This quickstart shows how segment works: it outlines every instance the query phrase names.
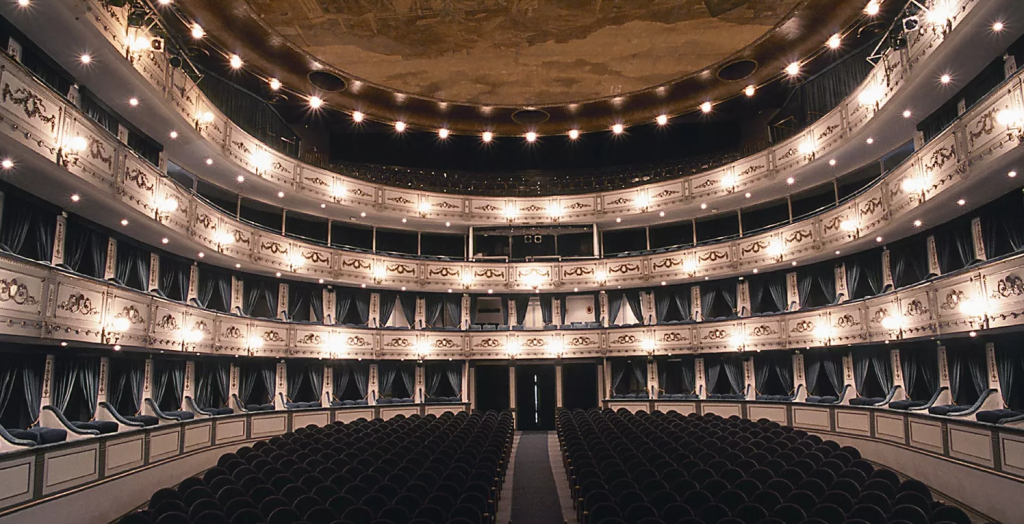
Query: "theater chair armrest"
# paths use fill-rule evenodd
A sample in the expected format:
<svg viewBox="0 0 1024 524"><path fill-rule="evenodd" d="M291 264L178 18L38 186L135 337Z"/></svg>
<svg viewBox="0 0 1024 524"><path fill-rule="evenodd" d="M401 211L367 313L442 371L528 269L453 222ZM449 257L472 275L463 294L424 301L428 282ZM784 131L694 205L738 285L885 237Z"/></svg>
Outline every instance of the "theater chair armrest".
<svg viewBox="0 0 1024 524"><path fill-rule="evenodd" d="M4 428L0 425L0 453L4 452L30 448L36 446L36 443L30 440L20 439L12 435Z"/></svg>
<svg viewBox="0 0 1024 524"><path fill-rule="evenodd" d="M186 410L191 412L195 414L195 418L209 418L214 416L214 414L210 412L204 410L196 405L192 397L190 396L184 396L184 406Z"/></svg>
<svg viewBox="0 0 1024 524"><path fill-rule="evenodd" d="M128 420L122 416L107 402L103 401L98 403L98 407L96 415L96 419L102 421L111 421L117 423L119 427L118 431L125 429L138 429L146 426L142 423Z"/></svg>
<svg viewBox="0 0 1024 524"><path fill-rule="evenodd" d="M54 407L48 405L42 407L39 419L40 426L44 427L65 429L67 432L67 439L68 441L98 436L99 432L97 430L85 429L80 429L72 424L62 413Z"/></svg>
<svg viewBox="0 0 1024 524"><path fill-rule="evenodd" d="M997 425L1002 426L1012 427L1019 428L1024 428L1024 414L1015 417L1004 419L999 421Z"/></svg>

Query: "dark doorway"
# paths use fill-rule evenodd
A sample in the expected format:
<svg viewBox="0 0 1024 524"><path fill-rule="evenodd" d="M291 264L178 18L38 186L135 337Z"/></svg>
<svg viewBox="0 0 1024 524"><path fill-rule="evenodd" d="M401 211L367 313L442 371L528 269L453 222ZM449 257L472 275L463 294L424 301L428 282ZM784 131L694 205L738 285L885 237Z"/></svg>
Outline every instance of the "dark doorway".
<svg viewBox="0 0 1024 524"><path fill-rule="evenodd" d="M510 408L509 376L509 368L505 365L475 365L474 385L476 409L483 411L491 410L502 411Z"/></svg>
<svg viewBox="0 0 1024 524"><path fill-rule="evenodd" d="M598 407L597 364L589 362L581 363L562 363L562 393L563 409L588 409Z"/></svg>
<svg viewBox="0 0 1024 524"><path fill-rule="evenodd" d="M523 431L536 430L555 430L555 421L556 393L555 388L555 369L553 365L520 365L516 365L516 416L518 429Z"/></svg>

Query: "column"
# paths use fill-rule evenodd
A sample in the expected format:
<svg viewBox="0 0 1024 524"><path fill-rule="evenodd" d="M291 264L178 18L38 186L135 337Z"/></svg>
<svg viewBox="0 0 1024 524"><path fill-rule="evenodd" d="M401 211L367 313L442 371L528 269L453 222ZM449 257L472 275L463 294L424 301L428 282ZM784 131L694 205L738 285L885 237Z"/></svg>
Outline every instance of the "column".
<svg viewBox="0 0 1024 524"><path fill-rule="evenodd" d="M706 399L707 397L705 371L704 362L704 358L695 358L694 362L695 368L695 379L694 383L695 389L699 394L699 399Z"/></svg>
<svg viewBox="0 0 1024 524"><path fill-rule="evenodd" d="M380 327L380 293L371 293L370 297L368 325L372 327Z"/></svg>
<svg viewBox="0 0 1024 524"><path fill-rule="evenodd" d="M288 320L288 314L290 298L289 296L290 290L288 283L279 283L277 297L277 308L276 317L280 320Z"/></svg>
<svg viewBox="0 0 1024 524"><path fill-rule="evenodd" d="M928 275L932 275L937 276L941 275L941 269L938 261L936 241L934 235L929 235L926 239L928 271Z"/></svg>
<svg viewBox="0 0 1024 524"><path fill-rule="evenodd" d="M156 253L150 253L150 261L148 281L148 285L147 289L150 291L159 290L160 260L160 256Z"/></svg>
<svg viewBox="0 0 1024 524"><path fill-rule="evenodd" d="M563 386L562 365L560 360L555 365L556 410L563 408L563 392L562 390Z"/></svg>
<svg viewBox="0 0 1024 524"><path fill-rule="evenodd" d="M51 395L54 378L55 366L55 355L47 355L45 360L40 407L52 404L51 403ZM36 413L34 414L29 414L35 419L39 418L40 413Z"/></svg>
<svg viewBox="0 0 1024 524"><path fill-rule="evenodd" d="M425 365L422 363L417 363L415 370L415 383L413 397L415 403L425 403Z"/></svg>
<svg viewBox="0 0 1024 524"><path fill-rule="evenodd" d="M787 302L787 311L798 311L801 307L799 296L797 272L791 272L786 274Z"/></svg>
<svg viewBox="0 0 1024 524"><path fill-rule="evenodd" d="M283 405L283 400L287 394L287 386L288 382L287 375L287 367L285 361L277 362L275 374L275 389L273 402L276 410L283 410L287 408Z"/></svg>
<svg viewBox="0 0 1024 524"><path fill-rule="evenodd" d="M795 353L792 357L793 373L792 372L794 392L802 388L802 393L794 399L797 401L802 401L810 394L806 388L806 380L804 355L800 353Z"/></svg>
<svg viewBox="0 0 1024 524"><path fill-rule="evenodd" d="M195 380L195 363L192 361L187 361L185 364L184 383L182 400L182 404L178 409L185 411L186 409L185 397L191 397L195 400L194 386ZM199 407L207 407L205 406L196 406Z"/></svg>
<svg viewBox="0 0 1024 524"><path fill-rule="evenodd" d="M561 326L562 317L561 313L563 305L561 300L552 296L550 299L552 302L552 324L557 326ZM541 300L544 300L546 297L541 296Z"/></svg>
<svg viewBox="0 0 1024 524"><path fill-rule="evenodd" d="M949 388L950 384L947 355L945 346L939 346L937 348L938 356L937 354L939 373L939 388L944 387Z"/></svg>
<svg viewBox="0 0 1024 524"><path fill-rule="evenodd" d="M603 290L599 292L598 297L600 312L602 327L609 327L613 319L608 319L609 303L607 292Z"/></svg>
<svg viewBox="0 0 1024 524"><path fill-rule="evenodd" d="M231 277L231 294L229 308L229 313L241 314L241 307L243 303L243 296L244 282L239 278L233 275Z"/></svg>
<svg viewBox="0 0 1024 524"><path fill-rule="evenodd" d="M113 237L107 239L108 241L106 260L104 270L104 280L109 280L114 279L116 272L117 242Z"/></svg>
<svg viewBox="0 0 1024 524"><path fill-rule="evenodd" d="M746 400L756 400L757 391L756 388L756 376L754 366L755 366L754 359L750 357L743 358L744 377Z"/></svg>
<svg viewBox="0 0 1024 524"><path fill-rule="evenodd" d="M51 261L52 266L64 265L66 233L66 213L62 212L56 218L55 233ZM0 213L2 213L2 207L0 207Z"/></svg>
<svg viewBox="0 0 1024 524"><path fill-rule="evenodd" d="M852 354L843 354L842 360L843 370L843 380L844 386L850 386L852 391L852 397L855 397L859 394L856 388L853 369L853 359ZM843 393L841 390L839 393L841 399ZM849 399L845 399L847 404Z"/></svg>
<svg viewBox="0 0 1024 524"><path fill-rule="evenodd" d="M368 399L368 405L375 405L379 394L379 376L378 374L379 370L377 364L370 364L369 368Z"/></svg>
<svg viewBox="0 0 1024 524"><path fill-rule="evenodd" d="M648 380L647 389L651 399L656 399L659 397L660 387L658 372L658 362L653 358L648 357Z"/></svg>
<svg viewBox="0 0 1024 524"><path fill-rule="evenodd" d="M417 297L416 302L415 321L413 325L415 329L421 329L425 327L426 310L425 297Z"/></svg>
<svg viewBox="0 0 1024 524"><path fill-rule="evenodd" d="M516 401L516 370L514 360L509 365L509 393L510 397L509 401L514 420L514 426L518 425L517 424Z"/></svg>
<svg viewBox="0 0 1024 524"><path fill-rule="evenodd" d="M894 287L894 284L891 271L890 258L890 253L888 249L884 249L881 255L882 259L882 278L883 292L890 290Z"/></svg>
<svg viewBox="0 0 1024 524"><path fill-rule="evenodd" d="M459 397L462 402L467 402L469 398L469 393L470 381L469 377L471 372L470 364L468 360L463 361Z"/></svg>
<svg viewBox="0 0 1024 524"><path fill-rule="evenodd" d="M468 371L468 382L464 380L465 388L468 390L470 406L471 411L476 409L476 364L471 362L467 361ZM463 400L467 399L464 395Z"/></svg>
<svg viewBox="0 0 1024 524"><path fill-rule="evenodd" d="M517 325L518 311L515 304L515 299L511 300L506 297L501 297L500 300L502 300L507 309L509 318L509 327L511 331L511 327Z"/></svg>
<svg viewBox="0 0 1024 524"><path fill-rule="evenodd" d="M737 312L740 317L746 317L752 315L752 305L750 301L749 286L749 281L745 279L744 280L738 281L736 294L737 298Z"/></svg>
<svg viewBox="0 0 1024 524"><path fill-rule="evenodd" d="M601 393L601 399L609 399L613 396L611 373L611 363L605 358L602 365L603 371L603 387Z"/></svg>
<svg viewBox="0 0 1024 524"><path fill-rule="evenodd" d="M849 290L846 272L845 263L840 263L834 267L834 276L836 288L837 303L842 303L851 299L854 290Z"/></svg>
<svg viewBox="0 0 1024 524"><path fill-rule="evenodd" d="M604 362L597 364L596 368L597 378L597 404L600 408L602 405L602 400L605 398L604 393L607 387L607 383L605 377L605 371L606 367Z"/></svg>
<svg viewBox="0 0 1024 524"><path fill-rule="evenodd" d="M154 374L153 365L153 360L150 358L145 361L144 371L143 392L142 397L143 399L152 398ZM143 405L144 414L150 414L145 411L145 405Z"/></svg>
<svg viewBox="0 0 1024 524"><path fill-rule="evenodd" d="M338 320L335 318L336 306L336 295L334 290L330 288L324 288L322 291L322 301L324 314L323 315L323 323L326 325L334 325Z"/></svg>
<svg viewBox="0 0 1024 524"><path fill-rule="evenodd" d="M701 294L699 285L695 285L691 287L691 318L697 321L703 320L701 306Z"/></svg>
<svg viewBox="0 0 1024 524"><path fill-rule="evenodd" d="M331 395L333 390L333 367L329 361L324 363L322 387L320 395L321 403L322 407L330 407L333 399Z"/></svg>
<svg viewBox="0 0 1024 524"><path fill-rule="evenodd" d="M460 309L461 313L460 328L463 330L468 330L471 322L471 312L472 302L470 296L467 294L463 294L461 300L461 305ZM515 317L510 315L510 319Z"/></svg>
<svg viewBox="0 0 1024 524"><path fill-rule="evenodd" d="M187 293L186 302L190 303L198 298L198 282L199 280L198 267L197 263L193 263L190 268L189 273L189 280L187 288Z"/></svg>
<svg viewBox="0 0 1024 524"><path fill-rule="evenodd" d="M108 398L108 387L110 366L108 357L101 357L100 361L97 400L97 407L100 402L106 402Z"/></svg>
<svg viewBox="0 0 1024 524"><path fill-rule="evenodd" d="M985 249L983 238L984 238L980 217L975 217L971 222L972 241L974 248L974 256L975 260L983 261L987 261L987 255Z"/></svg>
<svg viewBox="0 0 1024 524"><path fill-rule="evenodd" d="M239 382L240 368L235 364L230 364L229 396L229 397L238 395L239 387Z"/></svg>
<svg viewBox="0 0 1024 524"><path fill-rule="evenodd" d="M892 370L893 387L899 386L899 392L894 396L893 401L900 400L905 400L909 394L906 389L902 372L901 356L899 349L890 350L890 363Z"/></svg>
<svg viewBox="0 0 1024 524"><path fill-rule="evenodd" d="M989 342L985 344L985 352L987 368L988 383L988 387L997 391L997 396L999 396L999 392L1001 392L1001 385L999 379L997 362L995 352L994 343Z"/></svg>

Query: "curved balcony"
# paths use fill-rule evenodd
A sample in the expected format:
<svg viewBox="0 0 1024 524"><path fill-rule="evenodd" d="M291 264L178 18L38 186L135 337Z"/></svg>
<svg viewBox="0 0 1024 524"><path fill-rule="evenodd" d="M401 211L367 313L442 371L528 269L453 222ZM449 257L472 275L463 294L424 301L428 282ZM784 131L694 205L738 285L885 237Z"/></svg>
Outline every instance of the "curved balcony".
<svg viewBox="0 0 1024 524"><path fill-rule="evenodd" d="M780 228L721 243L621 258L550 263L496 263L409 259L328 247L300 241L246 224L183 191L68 104L60 100L14 63L5 63L3 85L17 95L0 102L1 133L12 139L19 163L37 168L39 177L12 177L12 182L55 202L65 201L76 188L91 203L80 210L86 217L116 229L118 216L92 202L114 200L116 209L141 213L142 239L156 246L162 237L169 237L169 249L190 258L203 251L207 260L227 266L245 262L245 270L265 273L292 272L303 277L339 283L433 290L447 289L537 291L647 285L652 282L676 283L775 268L825 259L840 247L846 253L883 240L891 241L913 230L912 221L930 216L948 217L950 208L963 212L1017 186L1004 174L1021 156L1022 125L1020 121L1023 71L1019 72L928 144L872 186L839 207ZM953 206L960 198L971 205ZM986 184L971 183L984 176Z"/></svg>
<svg viewBox="0 0 1024 524"><path fill-rule="evenodd" d="M1019 12L1022 8L1017 2L961 0L949 32L929 28L911 35L907 51L888 51L861 87L843 103L803 133L764 152L707 173L675 181L621 191L565 197L509 199L455 196L437 193L410 191L372 184L295 161L268 148L225 118L184 74L169 67L163 54L133 52L124 43L126 12L89 1L91 29L65 20L71 11L58 10L44 22L12 13L28 32L40 35L66 27L68 33L103 51L105 68L115 67L116 74L94 68L82 72L83 80L115 107L122 107L128 90L146 88L147 116L134 122L151 136L164 136L171 128L180 131L179 139L165 142L169 155L185 167L229 188L240 172L254 175L255 181L246 180L247 189L258 200L282 202L290 209L340 218L341 212L367 212L370 221L396 225L401 218L416 220L420 229L439 229L446 219L454 224L500 224L512 219L517 224L550 223L554 214L562 222L605 222L620 218L623 224L674 220L699 214L701 201L723 210L781 197L795 188L779 182L791 176L798 179L797 187L832 178L826 159L840 157L844 165L857 165L872 158L871 148L862 146L864 137L871 136L878 143L902 143L911 137L914 129L900 114L907 106L924 115L945 101L933 83L943 69L956 62L958 73L970 78L981 65L977 56L1001 50L995 39L981 37L989 18ZM61 62L65 54L48 38L37 39ZM217 159L211 167L204 164L207 157ZM281 200L274 200L279 190L287 195Z"/></svg>
<svg viewBox="0 0 1024 524"><path fill-rule="evenodd" d="M105 282L86 278L10 255L0 257L0 334L64 342L146 348L154 350L240 356L391 359L488 359L616 356L749 351L846 345L995 330L1024 325L1024 254L1018 253L942 276L930 281L872 297L816 309L764 316L682 324L595 329L495 332L368 329L248 318L197 308ZM968 300L973 307L959 307Z"/></svg>

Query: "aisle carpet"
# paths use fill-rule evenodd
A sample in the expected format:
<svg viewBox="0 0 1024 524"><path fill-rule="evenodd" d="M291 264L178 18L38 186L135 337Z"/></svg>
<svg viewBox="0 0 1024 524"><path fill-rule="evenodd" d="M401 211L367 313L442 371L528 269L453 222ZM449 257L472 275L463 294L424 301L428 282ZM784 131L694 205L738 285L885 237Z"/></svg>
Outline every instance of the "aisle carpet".
<svg viewBox="0 0 1024 524"><path fill-rule="evenodd" d="M562 511L548 453L548 432L542 431L522 432L516 453L515 468L511 513L512 524L563 524Z"/></svg>

